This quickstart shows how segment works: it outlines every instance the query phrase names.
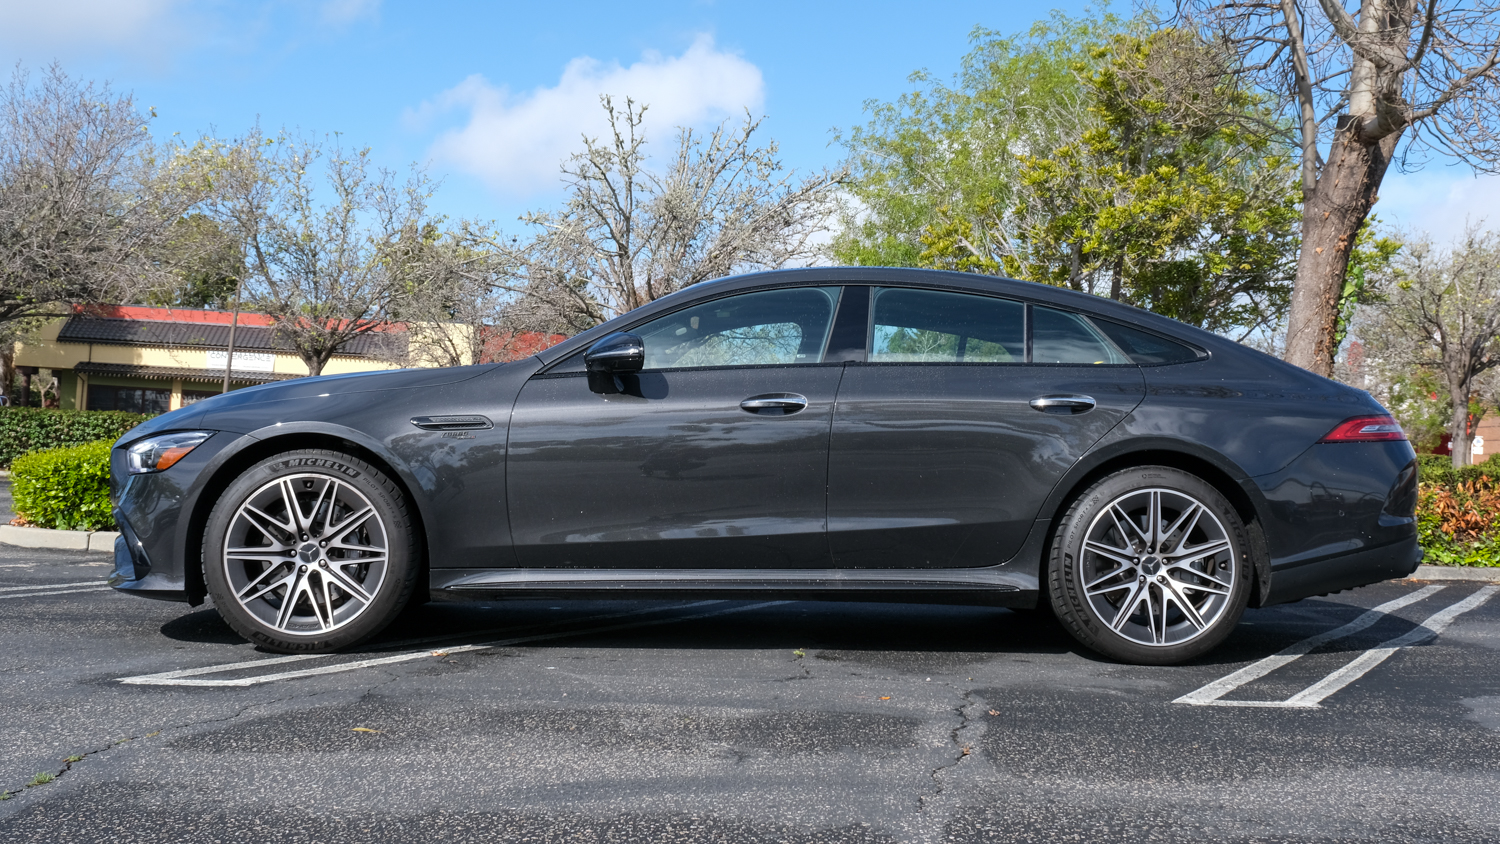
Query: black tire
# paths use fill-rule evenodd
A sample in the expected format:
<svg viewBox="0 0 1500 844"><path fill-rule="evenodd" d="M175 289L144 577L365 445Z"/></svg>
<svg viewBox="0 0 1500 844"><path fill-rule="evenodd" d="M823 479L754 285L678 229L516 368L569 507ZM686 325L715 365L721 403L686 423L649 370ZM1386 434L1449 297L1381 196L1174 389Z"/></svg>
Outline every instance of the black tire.
<svg viewBox="0 0 1500 844"><path fill-rule="evenodd" d="M317 653L349 647L371 638L396 618L412 597L420 570L420 554L407 503L398 486L373 466L349 455L329 450L307 449L283 453L256 463L230 484L217 501L209 517L203 541L203 567L208 590L220 615L238 634L267 649L285 653Z"/></svg>
<svg viewBox="0 0 1500 844"><path fill-rule="evenodd" d="M1048 559L1047 590L1059 622L1083 645L1114 660L1141 665L1173 665L1200 656L1220 644L1238 623L1248 601L1254 564L1247 529L1238 514L1218 490L1194 475L1170 467L1146 466L1120 471L1101 479L1070 504L1057 529Z"/></svg>

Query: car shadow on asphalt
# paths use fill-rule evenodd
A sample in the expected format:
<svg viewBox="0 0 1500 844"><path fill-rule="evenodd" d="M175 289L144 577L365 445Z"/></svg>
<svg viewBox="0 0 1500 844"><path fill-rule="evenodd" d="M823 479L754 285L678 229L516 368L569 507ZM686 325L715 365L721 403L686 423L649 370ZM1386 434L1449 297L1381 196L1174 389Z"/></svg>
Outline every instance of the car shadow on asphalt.
<svg viewBox="0 0 1500 844"><path fill-rule="evenodd" d="M478 603L435 603L411 608L372 640L345 653L379 652L413 639L451 639L453 644L480 643L509 636L579 629L579 634L526 643L526 647L660 648L728 650L773 650L902 651L933 653L972 653L987 659L999 652L1062 654L1070 651L1088 657L1047 612L1017 612L1001 608L856 602L797 601L723 616L693 618L619 630L587 632L591 627L653 619L704 612L704 607L685 608L681 601L550 601L516 600ZM201 644L241 644L245 643L210 606L163 623L159 631L170 640ZM724 610L744 603L724 601Z"/></svg>
<svg viewBox="0 0 1500 844"><path fill-rule="evenodd" d="M1000 655L1073 655L1091 662L1113 662L1078 645L1047 610L1019 611L989 607L818 601L795 601L729 615L701 617L624 629L588 632L594 626L698 613L675 601L543 601L521 599L483 603L434 603L410 608L375 638L345 654L383 652L417 640L433 639L459 645L548 631L579 633L525 643L527 648L574 647L638 649L773 650L816 651L828 655L869 652L947 655L953 666L986 661ZM1269 656L1302 639L1346 623L1366 609L1334 601L1309 601L1247 612L1243 622L1217 650L1183 665L1214 666L1250 662ZM213 645L240 645L245 643L210 606L166 622L159 631L170 640ZM1352 637L1331 642L1317 649L1321 653L1359 652L1416 628L1417 623L1392 615ZM744 604L725 601L724 609Z"/></svg>

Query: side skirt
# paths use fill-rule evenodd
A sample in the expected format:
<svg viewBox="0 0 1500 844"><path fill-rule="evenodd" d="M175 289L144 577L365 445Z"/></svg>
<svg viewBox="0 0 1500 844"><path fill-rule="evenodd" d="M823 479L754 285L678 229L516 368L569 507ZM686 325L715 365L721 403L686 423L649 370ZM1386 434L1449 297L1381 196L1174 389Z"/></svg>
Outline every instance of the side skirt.
<svg viewBox="0 0 1500 844"><path fill-rule="evenodd" d="M974 604L1008 607L1034 607L1037 601L1036 574L998 567L971 569L650 569L431 569L431 598L440 601L467 600L500 597L537 598L554 596L579 598L708 595L741 598L766 595L807 600L868 601Z"/></svg>

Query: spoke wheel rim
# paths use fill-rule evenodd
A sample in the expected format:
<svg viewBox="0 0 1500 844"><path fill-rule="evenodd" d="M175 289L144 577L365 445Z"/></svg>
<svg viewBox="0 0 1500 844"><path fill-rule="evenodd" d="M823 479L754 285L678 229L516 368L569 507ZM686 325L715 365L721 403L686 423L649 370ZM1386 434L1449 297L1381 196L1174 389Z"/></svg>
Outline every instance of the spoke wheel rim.
<svg viewBox="0 0 1500 844"><path fill-rule="evenodd" d="M327 633L349 624L364 613L379 594L389 567L389 541L383 520L365 495L344 481L326 474L306 473L281 477L260 487L238 506L225 537L221 560L233 596L240 606L264 625L283 634L314 635Z"/></svg>
<svg viewBox="0 0 1500 844"><path fill-rule="evenodd" d="M1228 610L1241 563L1236 547L1223 523L1205 503L1182 491L1164 488L1149 488L1131 491L1114 499L1096 516L1088 528L1075 564L1085 603L1096 618L1115 633L1136 644L1154 647L1177 646L1208 633Z"/></svg>

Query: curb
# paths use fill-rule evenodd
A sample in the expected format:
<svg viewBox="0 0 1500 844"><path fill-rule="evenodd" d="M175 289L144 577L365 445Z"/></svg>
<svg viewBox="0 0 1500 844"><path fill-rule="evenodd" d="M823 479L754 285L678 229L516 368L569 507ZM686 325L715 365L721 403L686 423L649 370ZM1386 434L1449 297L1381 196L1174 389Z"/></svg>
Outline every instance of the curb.
<svg viewBox="0 0 1500 844"><path fill-rule="evenodd" d="M8 525L0 525L0 544L26 548L103 552L113 552L115 540L121 534L111 531L70 531Z"/></svg>
<svg viewBox="0 0 1500 844"><path fill-rule="evenodd" d="M1474 581L1500 583L1500 567L1468 567L1446 566L1420 565L1417 570L1406 579L1410 580L1463 581Z"/></svg>

